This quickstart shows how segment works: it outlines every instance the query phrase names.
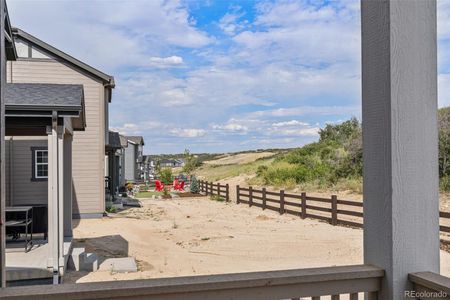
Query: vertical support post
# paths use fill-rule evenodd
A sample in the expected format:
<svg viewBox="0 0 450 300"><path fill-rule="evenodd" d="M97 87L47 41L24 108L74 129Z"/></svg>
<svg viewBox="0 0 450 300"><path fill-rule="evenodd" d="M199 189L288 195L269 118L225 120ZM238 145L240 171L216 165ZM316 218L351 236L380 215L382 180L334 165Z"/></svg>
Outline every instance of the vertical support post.
<svg viewBox="0 0 450 300"><path fill-rule="evenodd" d="M337 221L338 218L337 213L337 197L336 195L332 195L331 198L331 211L332 209L331 216L331 224L334 226L336 226L338 222Z"/></svg>
<svg viewBox="0 0 450 300"><path fill-rule="evenodd" d="M230 197L229 193L230 189L229 191L229 185L227 182L226 187L226 202L229 202L230 201Z"/></svg>
<svg viewBox="0 0 450 300"><path fill-rule="evenodd" d="M262 188L262 209L265 210L266 208L266 188L264 188L266 187Z"/></svg>
<svg viewBox="0 0 450 300"><path fill-rule="evenodd" d="M236 187L236 203L239 204L240 202L240 187L238 184Z"/></svg>
<svg viewBox="0 0 450 300"><path fill-rule="evenodd" d="M387 300L402 299L406 290L412 290L413 286L408 280L408 274L424 270L439 273L438 175L437 122L437 66L436 1L399 1L395 0L383 1L361 0L362 41L362 115L363 137L364 179L364 262L383 268L385 273L378 298Z"/></svg>
<svg viewBox="0 0 450 300"><path fill-rule="evenodd" d="M306 194L307 193L303 192L301 194L301 218L304 219L306 218Z"/></svg>
<svg viewBox="0 0 450 300"><path fill-rule="evenodd" d="M205 193L207 197L208 195L208 181L205 181Z"/></svg>
<svg viewBox="0 0 450 300"><path fill-rule="evenodd" d="M58 175L58 131L57 121L58 117L56 111L54 111L52 117L52 126L48 128L48 247L48 262L47 266L53 271L53 284L59 284L59 229L58 231L59 223L58 221L59 217L59 203L58 199L59 197L58 182L59 184Z"/></svg>
<svg viewBox="0 0 450 300"><path fill-rule="evenodd" d="M63 259L64 248L63 250L64 245L63 241L64 241L64 204L64 131L65 131L64 127L58 127L58 143L57 156L58 164L57 168L58 176L57 175L58 181L58 217L57 221L58 227L58 260L59 274L63 274L64 268L64 257Z"/></svg>
<svg viewBox="0 0 450 300"><path fill-rule="evenodd" d="M5 135L5 111L4 92L6 84L6 64L5 41L5 28L6 8L6 4L5 0L0 0L0 77L0 287L6 287L6 282L5 245L5 204L6 200L5 187L5 143L4 139Z"/></svg>
<svg viewBox="0 0 450 300"><path fill-rule="evenodd" d="M285 207L284 209L285 203L285 192L284 190L280 190L280 207L279 212L280 214L284 214L285 212Z"/></svg>
<svg viewBox="0 0 450 300"><path fill-rule="evenodd" d="M253 204L253 189L250 185L249 190L249 206L250 208Z"/></svg>

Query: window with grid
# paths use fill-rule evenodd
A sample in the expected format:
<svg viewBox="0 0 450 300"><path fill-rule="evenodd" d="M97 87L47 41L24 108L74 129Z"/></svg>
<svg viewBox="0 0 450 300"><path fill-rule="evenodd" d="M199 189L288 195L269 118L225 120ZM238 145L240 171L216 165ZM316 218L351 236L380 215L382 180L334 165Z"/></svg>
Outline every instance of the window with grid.
<svg viewBox="0 0 450 300"><path fill-rule="evenodd" d="M34 179L48 179L48 150L40 149L36 149L38 150L34 150L34 173L33 175Z"/></svg>

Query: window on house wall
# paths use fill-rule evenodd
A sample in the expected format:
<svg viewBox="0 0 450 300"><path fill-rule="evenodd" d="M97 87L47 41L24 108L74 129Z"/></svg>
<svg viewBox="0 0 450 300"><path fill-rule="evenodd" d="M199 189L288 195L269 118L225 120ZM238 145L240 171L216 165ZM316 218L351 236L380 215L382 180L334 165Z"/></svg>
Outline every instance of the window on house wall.
<svg viewBox="0 0 450 300"><path fill-rule="evenodd" d="M35 181L44 181L48 179L48 152L47 148L32 148L32 180Z"/></svg>

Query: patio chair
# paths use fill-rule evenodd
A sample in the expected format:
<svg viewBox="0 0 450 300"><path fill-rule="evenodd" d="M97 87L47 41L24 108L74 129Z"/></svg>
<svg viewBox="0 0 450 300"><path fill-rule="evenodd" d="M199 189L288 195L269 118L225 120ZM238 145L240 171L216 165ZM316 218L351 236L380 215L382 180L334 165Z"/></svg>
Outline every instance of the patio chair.
<svg viewBox="0 0 450 300"><path fill-rule="evenodd" d="M160 180L156 180L155 183L155 190L158 192L163 191L165 186Z"/></svg>

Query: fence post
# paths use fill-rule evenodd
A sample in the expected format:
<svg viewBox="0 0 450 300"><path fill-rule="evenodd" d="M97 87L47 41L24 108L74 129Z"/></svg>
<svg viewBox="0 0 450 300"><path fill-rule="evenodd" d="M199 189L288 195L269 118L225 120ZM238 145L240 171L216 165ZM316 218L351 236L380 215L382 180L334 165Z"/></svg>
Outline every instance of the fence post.
<svg viewBox="0 0 450 300"><path fill-rule="evenodd" d="M236 203L239 204L240 202L240 188L238 184L236 187Z"/></svg>
<svg viewBox="0 0 450 300"><path fill-rule="evenodd" d="M285 199L284 190L280 190L280 208L279 212L280 214L284 214L285 211L284 206Z"/></svg>
<svg viewBox="0 0 450 300"><path fill-rule="evenodd" d="M307 193L303 192L301 194L301 208L302 206L301 213L301 218L304 219L306 218L306 194Z"/></svg>
<svg viewBox="0 0 450 300"><path fill-rule="evenodd" d="M229 185L227 182L226 187L226 202L229 202L230 201L229 192Z"/></svg>
<svg viewBox="0 0 450 300"><path fill-rule="evenodd" d="M265 186L262 190L262 209L265 210L266 208L266 190Z"/></svg>
<svg viewBox="0 0 450 300"><path fill-rule="evenodd" d="M332 217L331 224L335 226L336 224L337 226L337 197L336 195L332 195L331 198Z"/></svg>
<svg viewBox="0 0 450 300"><path fill-rule="evenodd" d="M217 194L220 198L221 194L221 187L220 183L217 183Z"/></svg>
<svg viewBox="0 0 450 300"><path fill-rule="evenodd" d="M208 195L208 181L205 181L205 193L207 197Z"/></svg>
<svg viewBox="0 0 450 300"><path fill-rule="evenodd" d="M253 194L252 196L253 192L253 189L250 185L249 190L249 207L251 207L253 203Z"/></svg>

